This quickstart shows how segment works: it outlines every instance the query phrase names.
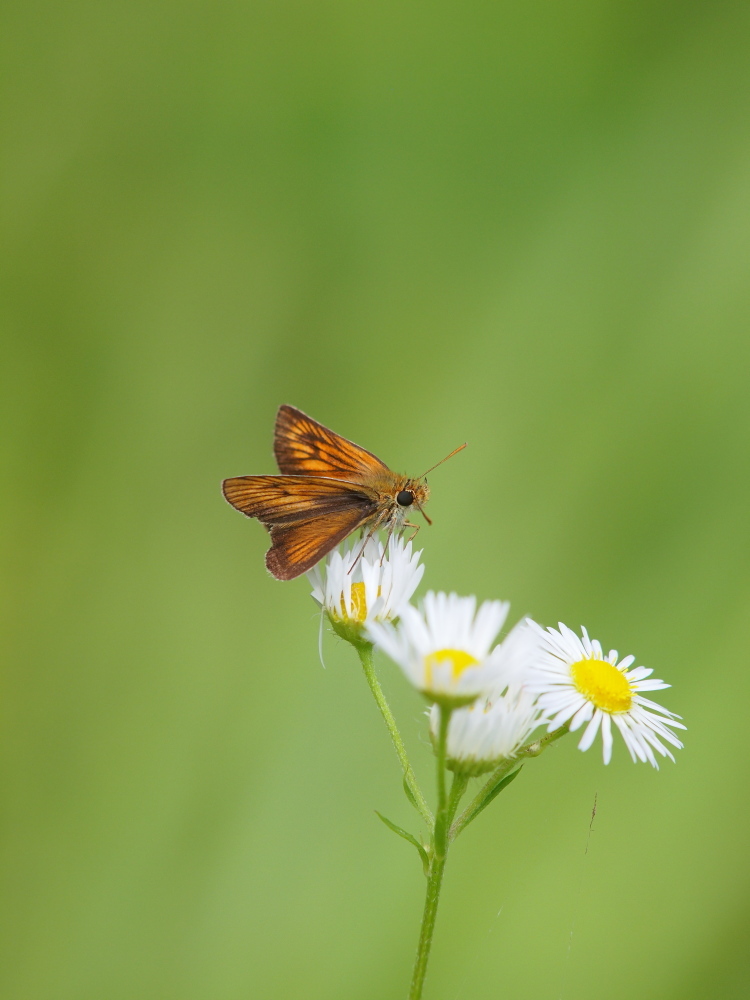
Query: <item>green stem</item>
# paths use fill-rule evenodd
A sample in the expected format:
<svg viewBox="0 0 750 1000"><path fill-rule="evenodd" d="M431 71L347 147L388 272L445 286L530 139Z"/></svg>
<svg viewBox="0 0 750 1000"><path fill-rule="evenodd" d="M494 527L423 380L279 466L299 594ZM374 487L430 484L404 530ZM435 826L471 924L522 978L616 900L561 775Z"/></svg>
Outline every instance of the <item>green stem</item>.
<svg viewBox="0 0 750 1000"><path fill-rule="evenodd" d="M452 711L441 704L439 710L439 724L436 751L437 759L437 786L438 800L433 841L435 854L439 857L443 857L447 854L449 821L448 816L448 804L446 792L446 763L448 730Z"/></svg>
<svg viewBox="0 0 750 1000"><path fill-rule="evenodd" d="M446 856L440 858L433 854L428 872L427 888L419 941L409 996L409 1000L421 1000L428 959L432 942L439 898L446 861Z"/></svg>
<svg viewBox="0 0 750 1000"><path fill-rule="evenodd" d="M542 737L527 744L517 751L517 757L534 757L539 755L551 744L569 732L569 723L565 723L560 727L552 732L546 734Z"/></svg>
<svg viewBox="0 0 750 1000"><path fill-rule="evenodd" d="M408 1000L420 1000L422 993L435 925L437 910L449 844L447 833L469 779L466 775L454 774L449 796L445 794L445 765L448 727L451 711L440 706L440 722L437 745L438 787L439 804L435 822L432 848L427 876L427 888L421 928L410 991Z"/></svg>
<svg viewBox="0 0 750 1000"><path fill-rule="evenodd" d="M432 828L433 822L433 816L420 789L396 723L375 672L373 660L373 645L368 643L358 643L356 646L364 671L369 686L386 725L403 770L405 781L416 803L418 810L427 824Z"/></svg>

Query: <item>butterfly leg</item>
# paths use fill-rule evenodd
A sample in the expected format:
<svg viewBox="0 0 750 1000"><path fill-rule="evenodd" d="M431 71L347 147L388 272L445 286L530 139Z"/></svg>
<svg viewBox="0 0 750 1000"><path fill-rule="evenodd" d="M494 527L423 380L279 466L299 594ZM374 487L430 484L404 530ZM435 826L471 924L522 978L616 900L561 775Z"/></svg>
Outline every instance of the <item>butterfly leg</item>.
<svg viewBox="0 0 750 1000"><path fill-rule="evenodd" d="M347 575L351 574L362 556L365 550L367 543L379 527L387 515L387 512L383 513L375 521L371 529L365 538L362 546L358 554Z"/></svg>
<svg viewBox="0 0 750 1000"><path fill-rule="evenodd" d="M411 527L415 529L414 531L407 540L407 544L413 540L417 534L421 527L421 525L416 525L411 522L404 521L402 527L402 528Z"/></svg>
<svg viewBox="0 0 750 1000"><path fill-rule="evenodd" d="M396 524L395 521L391 521L391 525L388 533L383 551L380 562L380 566L382 567L385 557L387 553L391 538L394 532Z"/></svg>

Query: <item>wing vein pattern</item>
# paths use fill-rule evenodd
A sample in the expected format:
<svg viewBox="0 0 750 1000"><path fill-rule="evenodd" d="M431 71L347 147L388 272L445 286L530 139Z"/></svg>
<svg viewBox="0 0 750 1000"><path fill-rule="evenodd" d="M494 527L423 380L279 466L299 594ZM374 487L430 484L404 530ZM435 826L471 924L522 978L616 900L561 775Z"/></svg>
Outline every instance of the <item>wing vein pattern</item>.
<svg viewBox="0 0 750 1000"><path fill-rule="evenodd" d="M294 407L283 405L278 411L275 430L274 449L280 472L290 475L316 475L352 481L388 470L387 466L370 452L327 428Z"/></svg>

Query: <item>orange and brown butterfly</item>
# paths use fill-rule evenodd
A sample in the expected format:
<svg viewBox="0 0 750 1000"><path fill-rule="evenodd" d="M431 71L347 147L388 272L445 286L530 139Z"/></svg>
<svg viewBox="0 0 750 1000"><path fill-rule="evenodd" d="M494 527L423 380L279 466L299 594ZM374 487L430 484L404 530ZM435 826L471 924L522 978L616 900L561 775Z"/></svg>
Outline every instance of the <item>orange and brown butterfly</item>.
<svg viewBox="0 0 750 1000"><path fill-rule="evenodd" d="M371 536L377 529L386 529L389 535L416 526L406 519L414 507L432 524L422 508L429 497L429 488L423 476L412 478L394 473L372 453L332 431L292 406L282 405L277 414L273 448L282 475L246 476L226 479L223 483L223 494L231 505L249 517L257 518L269 531L272 544L266 555L266 567L278 580L290 580L306 572L355 530L368 528ZM466 446L461 444L448 458Z"/></svg>

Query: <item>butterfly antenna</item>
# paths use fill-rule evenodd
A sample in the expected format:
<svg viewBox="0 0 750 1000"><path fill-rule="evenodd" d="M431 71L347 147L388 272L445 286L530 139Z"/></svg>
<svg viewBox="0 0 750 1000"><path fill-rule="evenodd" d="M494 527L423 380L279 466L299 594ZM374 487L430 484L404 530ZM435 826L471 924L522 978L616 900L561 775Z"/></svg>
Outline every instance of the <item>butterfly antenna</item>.
<svg viewBox="0 0 750 1000"><path fill-rule="evenodd" d="M448 455L443 459L435 465L429 469L423 474L416 478L422 479L429 473L462 450L467 446L466 442L455 449Z"/></svg>

